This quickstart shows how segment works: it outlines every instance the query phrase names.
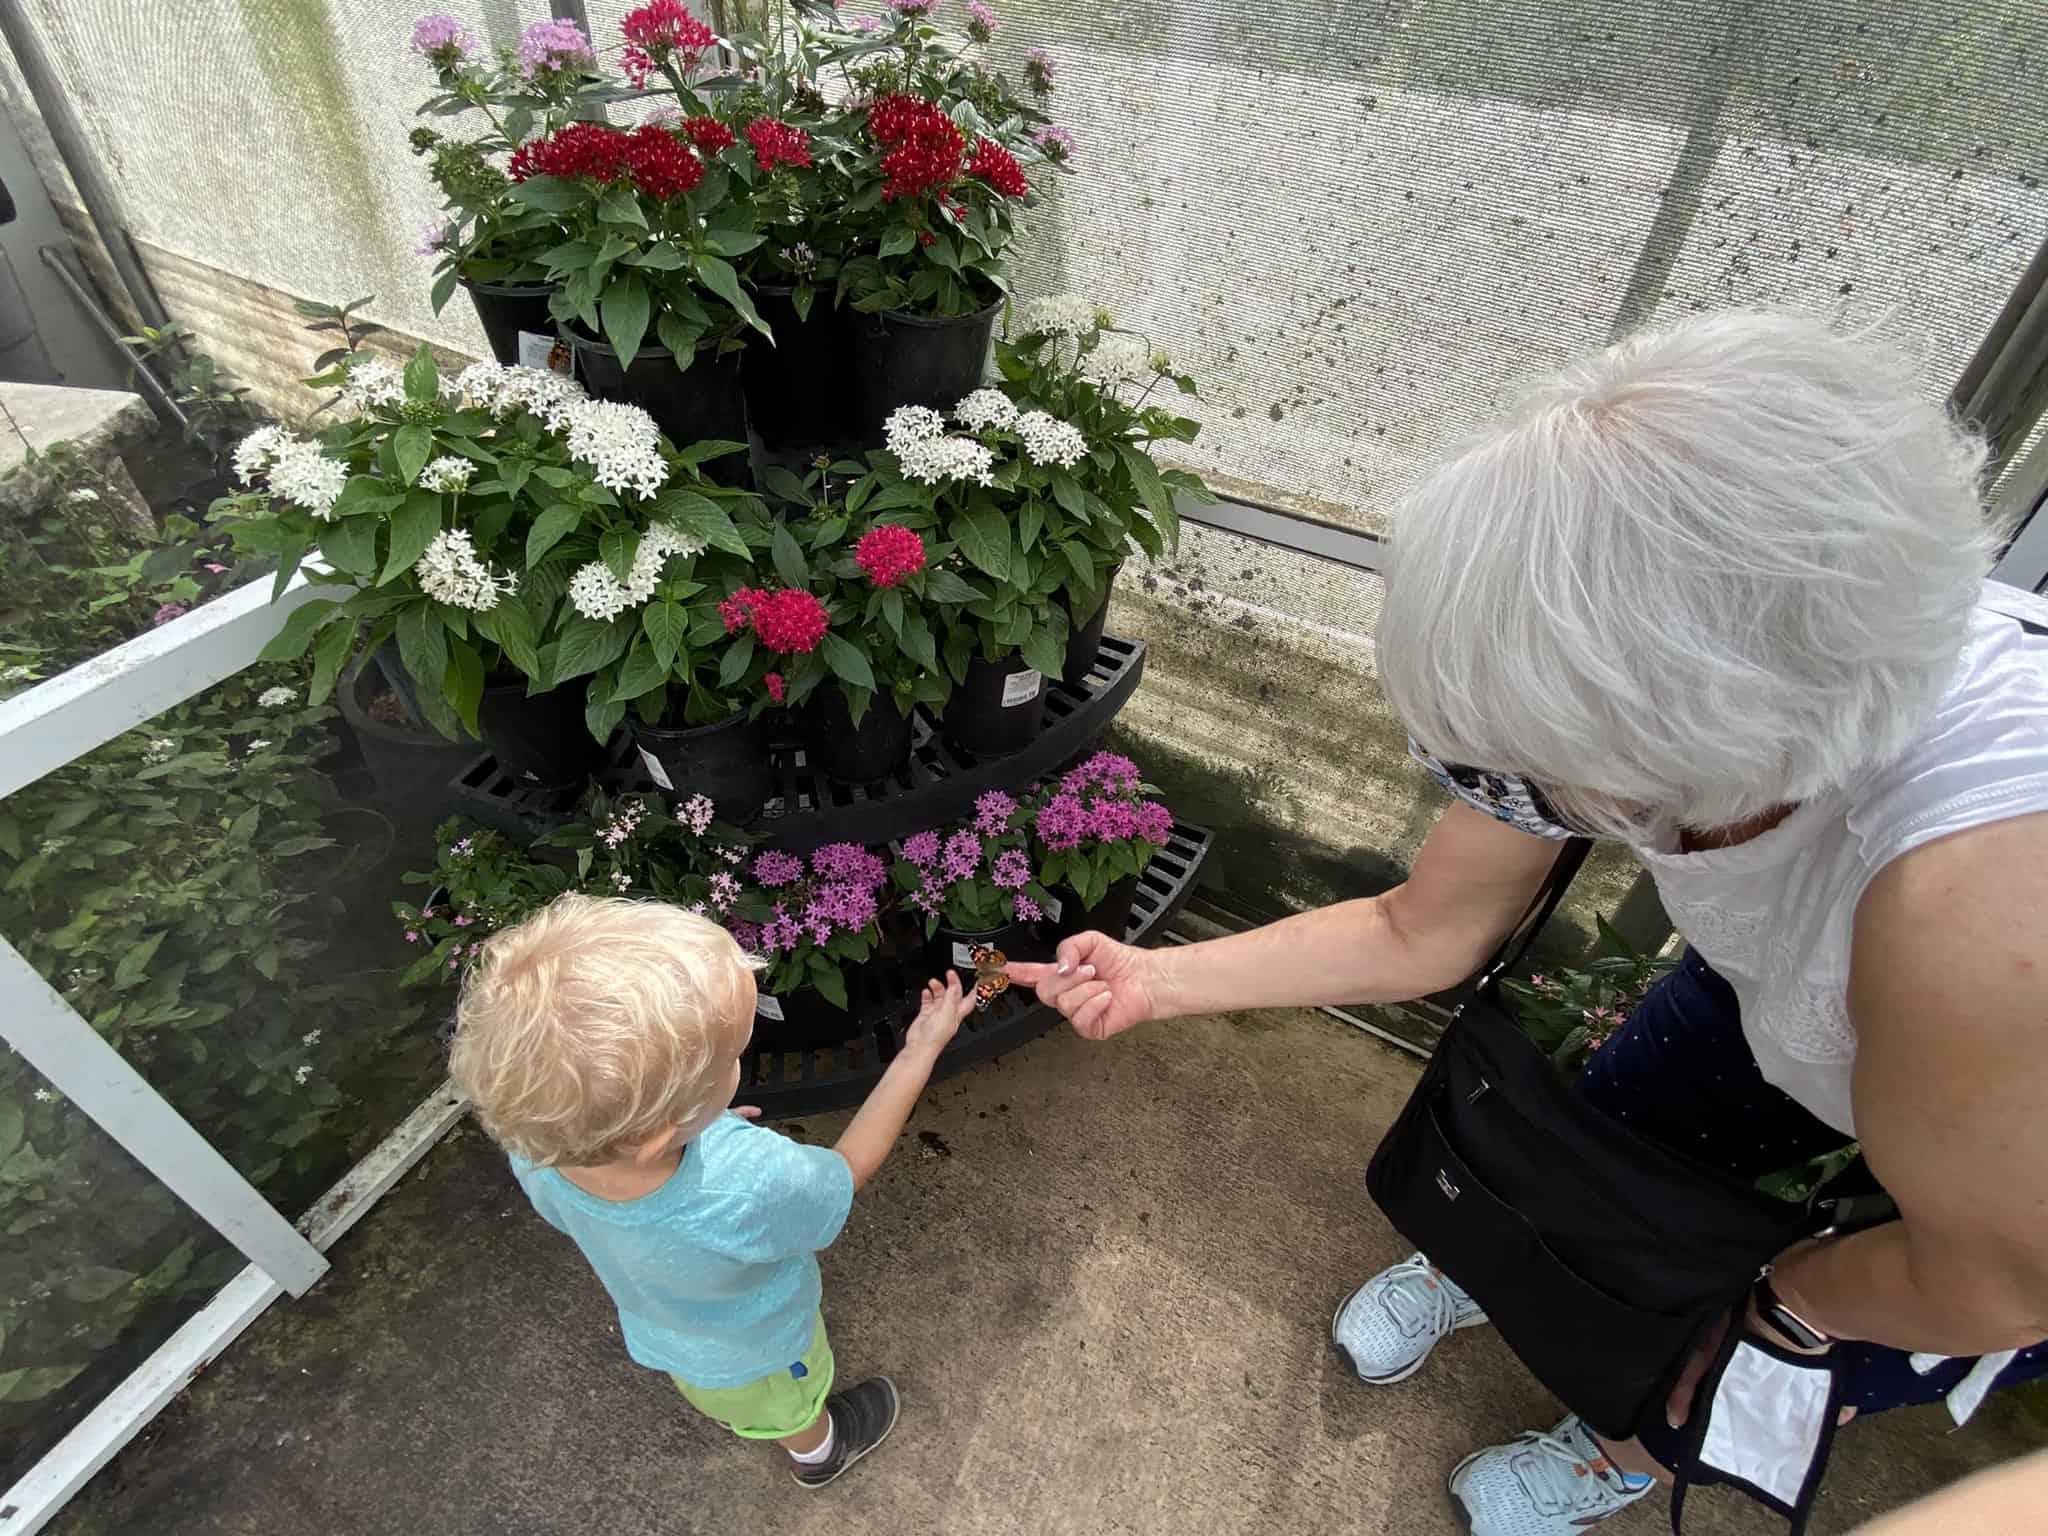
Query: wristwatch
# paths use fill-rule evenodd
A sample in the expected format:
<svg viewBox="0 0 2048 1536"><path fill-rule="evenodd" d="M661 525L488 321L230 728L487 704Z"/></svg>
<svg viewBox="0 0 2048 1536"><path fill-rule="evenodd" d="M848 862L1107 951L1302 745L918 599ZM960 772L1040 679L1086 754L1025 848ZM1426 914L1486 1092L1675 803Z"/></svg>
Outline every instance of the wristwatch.
<svg viewBox="0 0 2048 1536"><path fill-rule="evenodd" d="M1771 1268L1767 1265L1759 1274L1753 1289L1753 1297L1758 1314L1783 1336L1803 1348L1817 1350L1826 1348L1834 1342L1831 1336L1811 1325L1783 1302L1771 1282Z"/></svg>

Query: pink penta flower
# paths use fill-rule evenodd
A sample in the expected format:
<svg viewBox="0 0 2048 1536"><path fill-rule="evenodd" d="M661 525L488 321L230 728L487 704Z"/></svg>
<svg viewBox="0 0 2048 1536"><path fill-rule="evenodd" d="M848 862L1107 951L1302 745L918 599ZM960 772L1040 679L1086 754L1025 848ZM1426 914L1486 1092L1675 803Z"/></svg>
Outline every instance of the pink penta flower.
<svg viewBox="0 0 2048 1536"><path fill-rule="evenodd" d="M153 626L160 626L182 616L190 610L186 604L175 602L166 602L158 607L153 614L152 621Z"/></svg>
<svg viewBox="0 0 2048 1536"><path fill-rule="evenodd" d="M1000 790L989 790L976 799L975 829L984 836L998 836L1009 829L1010 821L1017 809L1017 804L1013 797Z"/></svg>
<svg viewBox="0 0 2048 1536"><path fill-rule="evenodd" d="M1036 901L1020 891L1012 899L1013 910L1016 919L1021 922L1037 922L1045 916L1043 910Z"/></svg>
<svg viewBox="0 0 2048 1536"><path fill-rule="evenodd" d="M786 681L779 672L769 672L763 677L764 686L772 702L779 704L784 703L786 696Z"/></svg>
<svg viewBox="0 0 2048 1536"><path fill-rule="evenodd" d="M997 26L996 12L983 0L968 0L966 7L969 19L967 29L970 35L976 42L989 42Z"/></svg>
<svg viewBox="0 0 2048 1536"><path fill-rule="evenodd" d="M533 23L522 35L517 50L522 75L530 80L544 73L595 70L597 63L596 55L588 39L574 22L559 19Z"/></svg>
<svg viewBox="0 0 2048 1536"><path fill-rule="evenodd" d="M940 856L939 838L936 831L926 830L912 835L904 840L902 848L904 858L913 865L922 869L928 869L937 863Z"/></svg>
<svg viewBox="0 0 2048 1536"><path fill-rule="evenodd" d="M861 537L855 548L855 562L877 587L890 588L924 568L928 557L922 539L914 530L897 525L885 524L876 527Z"/></svg>
<svg viewBox="0 0 2048 1536"><path fill-rule="evenodd" d="M753 872L755 879L761 884L772 889L783 887L803 878L806 867L803 860L783 851L771 849L759 854L754 861Z"/></svg>
<svg viewBox="0 0 2048 1536"><path fill-rule="evenodd" d="M415 24L412 36L412 49L440 67L448 67L468 58L474 47L474 37L452 17L443 13L421 17Z"/></svg>
<svg viewBox="0 0 2048 1536"><path fill-rule="evenodd" d="M992 881L1000 888L1017 891L1028 882L1030 874L1026 855L1019 849L1007 849L997 855L992 866Z"/></svg>

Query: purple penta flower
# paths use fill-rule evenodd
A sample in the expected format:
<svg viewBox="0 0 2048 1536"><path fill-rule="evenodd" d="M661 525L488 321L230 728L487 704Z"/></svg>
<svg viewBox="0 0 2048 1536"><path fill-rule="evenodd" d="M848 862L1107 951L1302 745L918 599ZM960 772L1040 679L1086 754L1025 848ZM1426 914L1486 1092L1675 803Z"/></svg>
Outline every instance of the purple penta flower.
<svg viewBox="0 0 2048 1536"><path fill-rule="evenodd" d="M803 878L806 867L801 859L780 850L768 850L757 856L753 865L753 877L763 886L773 889L783 887Z"/></svg>
<svg viewBox="0 0 2048 1536"><path fill-rule="evenodd" d="M598 62L588 38L575 23L563 19L532 23L523 33L517 48L522 76L530 80L543 71L594 70Z"/></svg>
<svg viewBox="0 0 2048 1536"><path fill-rule="evenodd" d="M1013 899L1013 910L1016 920L1023 922L1036 922L1044 917L1043 909L1029 896L1020 892Z"/></svg>
<svg viewBox="0 0 2048 1536"><path fill-rule="evenodd" d="M444 14L435 14L420 18L413 29L412 48L438 65L445 67L470 57L474 48L474 38L455 18Z"/></svg>
<svg viewBox="0 0 2048 1536"><path fill-rule="evenodd" d="M890 0L892 7L901 14L908 17L921 17L929 14L935 8L936 0Z"/></svg>
<svg viewBox="0 0 2048 1536"><path fill-rule="evenodd" d="M432 221L422 226L419 239L414 249L416 254L424 257L439 254L448 242L450 231L446 225L438 221Z"/></svg>
<svg viewBox="0 0 2048 1536"><path fill-rule="evenodd" d="M1077 848L1090 829L1090 817L1078 794L1069 790L1064 790L1041 807L1036 817L1035 826L1040 841L1048 850L1061 851Z"/></svg>
<svg viewBox="0 0 2048 1536"><path fill-rule="evenodd" d="M1028 882L1030 875L1028 860L1021 850L1009 849L1001 852L995 857L992 867L992 878L995 885L1003 889L1018 890Z"/></svg>
<svg viewBox="0 0 2048 1536"><path fill-rule="evenodd" d="M972 831L962 830L951 835L946 841L942 856L941 873L948 882L970 878L980 866L982 851L981 842Z"/></svg>
<svg viewBox="0 0 2048 1536"><path fill-rule="evenodd" d="M1047 125L1036 133L1033 140L1044 157L1053 164L1060 165L1067 163L1073 156L1076 146L1074 135L1065 126Z"/></svg>
<svg viewBox="0 0 2048 1536"><path fill-rule="evenodd" d="M189 611L188 605L176 602L166 602L158 607L153 614L152 626L160 626L182 616Z"/></svg>
<svg viewBox="0 0 2048 1536"><path fill-rule="evenodd" d="M902 848L904 858L917 868L928 870L937 863L940 856L940 843L936 831L927 830L912 835L904 840Z"/></svg>
<svg viewBox="0 0 2048 1536"><path fill-rule="evenodd" d="M741 895L741 886L739 880L729 872L722 870L712 873L709 883L709 896L712 904L718 911L723 912L731 908Z"/></svg>
<svg viewBox="0 0 2048 1536"><path fill-rule="evenodd" d="M737 944L746 951L757 953L762 949L762 937L760 925L746 920L735 920L727 925L728 930Z"/></svg>
<svg viewBox="0 0 2048 1536"><path fill-rule="evenodd" d="M1064 788L1077 793L1091 784L1113 791L1135 791L1140 779L1137 765L1128 757L1108 752L1097 752L1064 776L1062 783Z"/></svg>
<svg viewBox="0 0 2048 1536"><path fill-rule="evenodd" d="M1139 808L1137 835L1148 842L1163 845L1170 839L1174 822L1172 814L1164 804L1156 801L1148 801Z"/></svg>
<svg viewBox="0 0 2048 1536"><path fill-rule="evenodd" d="M936 915L940 909L944 895L943 888L933 879L928 877L918 890L911 894L910 900L912 904L928 915Z"/></svg>
<svg viewBox="0 0 2048 1536"><path fill-rule="evenodd" d="M1096 803L1090 813L1090 831L1093 837L1104 842L1122 842L1133 838L1138 834L1139 820L1137 807L1126 800L1104 799Z"/></svg>
<svg viewBox="0 0 2048 1536"><path fill-rule="evenodd" d="M794 949L804 941L805 933L800 920L789 915L783 906L778 905L775 910L775 916L763 926L762 943L769 952L786 952Z"/></svg>
<svg viewBox="0 0 2048 1536"><path fill-rule="evenodd" d="M984 43L990 40L997 26L996 12L983 0L967 0L966 10L969 18L967 31L975 41Z"/></svg>
<svg viewBox="0 0 2048 1536"><path fill-rule="evenodd" d="M877 902L872 886L846 881L830 881L820 886L806 912L806 921L822 919L848 932L861 932L874 922L878 914Z"/></svg>
<svg viewBox="0 0 2048 1536"><path fill-rule="evenodd" d="M984 836L999 836L1009 829L1011 817L1016 813L1017 802L1002 790L989 790L976 799L975 829Z"/></svg>
<svg viewBox="0 0 2048 1536"><path fill-rule="evenodd" d="M841 881L872 888L886 882L886 870L882 860L857 843L844 842L820 846L811 856L811 867L816 874L828 880Z"/></svg>
<svg viewBox="0 0 2048 1536"><path fill-rule="evenodd" d="M1054 88L1054 64L1049 54L1043 48L1033 48L1027 51L1023 72L1026 84L1034 94L1042 97L1051 94Z"/></svg>
<svg viewBox="0 0 2048 1536"><path fill-rule="evenodd" d="M861 13L851 18L850 24L854 31L865 34L872 33L880 28L882 24L880 18L872 14Z"/></svg>

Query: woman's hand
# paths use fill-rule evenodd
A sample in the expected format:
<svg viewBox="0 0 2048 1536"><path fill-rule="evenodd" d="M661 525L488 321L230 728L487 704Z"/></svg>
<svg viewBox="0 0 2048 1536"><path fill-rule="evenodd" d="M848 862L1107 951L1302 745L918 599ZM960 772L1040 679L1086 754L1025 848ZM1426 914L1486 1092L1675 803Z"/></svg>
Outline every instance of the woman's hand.
<svg viewBox="0 0 2048 1536"><path fill-rule="evenodd" d="M1730 1324L1739 1319L1748 1336L1774 1344L1790 1352L1815 1356L1826 1355L1828 1346L1814 1348L1803 1345L1780 1332L1759 1313L1753 1292L1742 1307L1714 1327L1682 1371L1667 1400L1667 1424L1674 1429L1683 1427L1690 1417L1699 1384L1711 1367L1724 1341ZM1838 1422L1845 1423L1855 1414L1854 1408L1846 1408Z"/></svg>
<svg viewBox="0 0 2048 1536"><path fill-rule="evenodd" d="M1156 1016L1152 959L1148 952L1091 931L1061 941L1056 963L1012 962L1005 968L1012 981L1035 988L1040 1001L1057 1008L1083 1037L1101 1041Z"/></svg>

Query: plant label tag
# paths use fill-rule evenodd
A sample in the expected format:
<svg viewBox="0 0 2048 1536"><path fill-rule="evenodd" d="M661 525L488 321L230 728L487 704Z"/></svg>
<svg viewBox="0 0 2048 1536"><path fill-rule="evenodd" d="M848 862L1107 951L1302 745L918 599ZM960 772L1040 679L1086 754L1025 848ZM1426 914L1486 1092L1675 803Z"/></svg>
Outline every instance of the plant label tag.
<svg viewBox="0 0 2048 1536"><path fill-rule="evenodd" d="M648 774L657 786L666 791L673 791L675 786L663 768L659 760L645 748L641 747L639 753L642 763Z"/></svg>
<svg viewBox="0 0 2048 1536"><path fill-rule="evenodd" d="M963 968L970 971L974 969L974 954L975 946L955 941L951 949L954 968Z"/></svg>
<svg viewBox="0 0 2048 1536"><path fill-rule="evenodd" d="M755 1012L758 1017L782 1023L785 1019L783 1006L779 998L764 994L757 994Z"/></svg>
<svg viewBox="0 0 2048 1536"><path fill-rule="evenodd" d="M1063 911L1063 904L1059 897L1050 895L1043 907L1045 918L1055 923L1061 919Z"/></svg>
<svg viewBox="0 0 2048 1536"><path fill-rule="evenodd" d="M1009 675L1005 680L1002 697L1002 706L1008 708L1028 703L1038 698L1042 688L1043 679L1041 673L1034 669L1027 669Z"/></svg>
<svg viewBox="0 0 2048 1536"><path fill-rule="evenodd" d="M544 370L549 368L552 354L558 339L554 336L522 330L517 333L517 351L518 365L522 367Z"/></svg>

